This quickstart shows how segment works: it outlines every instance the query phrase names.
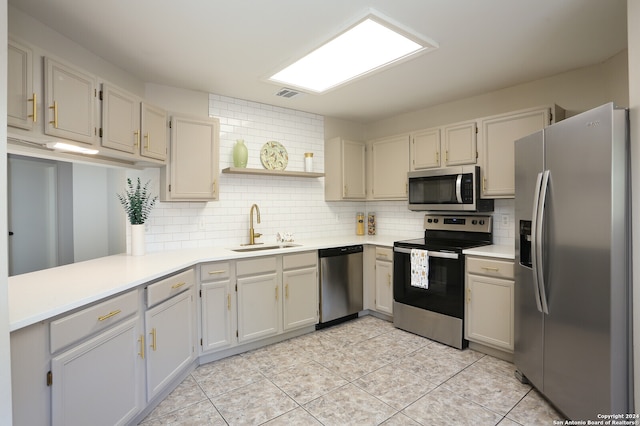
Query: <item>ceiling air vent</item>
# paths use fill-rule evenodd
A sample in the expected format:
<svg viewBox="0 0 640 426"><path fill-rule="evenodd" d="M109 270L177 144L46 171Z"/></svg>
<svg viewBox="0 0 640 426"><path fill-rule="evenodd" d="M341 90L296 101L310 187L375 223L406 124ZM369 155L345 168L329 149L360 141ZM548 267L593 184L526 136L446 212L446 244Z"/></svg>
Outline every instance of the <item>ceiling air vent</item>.
<svg viewBox="0 0 640 426"><path fill-rule="evenodd" d="M291 98L296 97L300 95L302 95L302 93L292 89L286 88L282 88L276 93L276 97L277 96L285 98Z"/></svg>

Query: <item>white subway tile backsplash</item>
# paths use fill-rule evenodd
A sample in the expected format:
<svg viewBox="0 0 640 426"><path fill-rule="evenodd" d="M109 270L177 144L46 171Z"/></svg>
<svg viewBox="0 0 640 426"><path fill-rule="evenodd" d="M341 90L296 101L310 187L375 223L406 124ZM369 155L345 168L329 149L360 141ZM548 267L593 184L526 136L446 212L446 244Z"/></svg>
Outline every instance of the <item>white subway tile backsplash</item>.
<svg viewBox="0 0 640 426"><path fill-rule="evenodd" d="M377 234L396 236L400 238L416 238L422 235L424 213L409 211L404 201L369 202L325 202L324 197L324 178L293 178L221 174L219 184L220 193L219 200L214 202L167 203L158 202L150 217L147 228L147 247L148 252L185 248L216 246L221 247L232 247L248 242L250 206L255 203L260 207L261 223L254 222L255 230L263 234L261 241L275 242L276 232L292 232L297 240L328 236L355 234L355 212L376 212ZM260 159L260 149L267 141L274 140L283 144L288 151L289 159L287 170L304 170L304 152L314 152L313 166L315 172L324 172L324 117L315 114L212 94L209 98L209 114L220 119L220 169L233 166L232 151L237 139L243 139L249 151L248 168L263 168ZM494 215L494 243L512 244L515 233L513 200L497 200ZM128 177L151 181L158 187L160 170L154 168L128 172ZM509 226L504 226L501 220L504 215L509 216Z"/></svg>

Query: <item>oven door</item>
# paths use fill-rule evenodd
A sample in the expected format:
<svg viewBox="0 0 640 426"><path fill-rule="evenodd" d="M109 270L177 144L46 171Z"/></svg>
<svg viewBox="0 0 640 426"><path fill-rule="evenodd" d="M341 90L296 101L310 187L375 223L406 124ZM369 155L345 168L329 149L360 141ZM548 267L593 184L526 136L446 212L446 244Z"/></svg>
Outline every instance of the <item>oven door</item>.
<svg viewBox="0 0 640 426"><path fill-rule="evenodd" d="M436 251L428 250L429 261L428 288L415 287L411 285L411 248L403 247L394 247L394 260L393 295L396 302L462 319L464 318L464 257L461 253L443 250Z"/></svg>

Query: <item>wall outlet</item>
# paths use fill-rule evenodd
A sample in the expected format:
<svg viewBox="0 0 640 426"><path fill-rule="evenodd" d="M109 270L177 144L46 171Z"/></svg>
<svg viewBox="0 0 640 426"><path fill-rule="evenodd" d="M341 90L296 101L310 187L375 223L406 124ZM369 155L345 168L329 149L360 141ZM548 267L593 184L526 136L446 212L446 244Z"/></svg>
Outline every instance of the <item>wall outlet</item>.
<svg viewBox="0 0 640 426"><path fill-rule="evenodd" d="M509 226L509 215L505 214L502 214L501 217L502 225L505 226Z"/></svg>

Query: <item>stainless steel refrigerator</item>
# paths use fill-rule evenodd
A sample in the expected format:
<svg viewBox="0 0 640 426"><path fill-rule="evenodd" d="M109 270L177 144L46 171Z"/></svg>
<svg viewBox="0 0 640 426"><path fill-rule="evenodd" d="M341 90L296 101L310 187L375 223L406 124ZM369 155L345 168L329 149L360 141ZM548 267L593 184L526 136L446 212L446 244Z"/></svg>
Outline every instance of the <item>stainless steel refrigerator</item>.
<svg viewBox="0 0 640 426"><path fill-rule="evenodd" d="M620 414L633 412L631 353L631 294L628 112L607 104L567 119L515 142L515 204L516 238L515 327L515 345L514 360L518 375L523 375L563 414L573 420L598 419L597 414Z"/></svg>

